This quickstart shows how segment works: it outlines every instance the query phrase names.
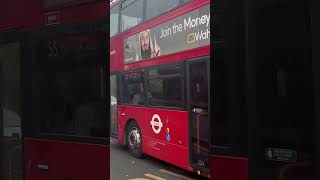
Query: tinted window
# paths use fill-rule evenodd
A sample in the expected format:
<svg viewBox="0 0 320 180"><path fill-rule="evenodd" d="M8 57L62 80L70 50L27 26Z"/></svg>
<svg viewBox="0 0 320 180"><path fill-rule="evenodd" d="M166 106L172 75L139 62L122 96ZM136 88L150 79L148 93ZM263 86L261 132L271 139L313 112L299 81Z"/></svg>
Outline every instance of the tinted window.
<svg viewBox="0 0 320 180"><path fill-rule="evenodd" d="M117 77L116 75L112 75L111 77L110 75L110 87L111 105L116 105L117 103Z"/></svg>
<svg viewBox="0 0 320 180"><path fill-rule="evenodd" d="M143 20L143 0L127 0L122 3L121 10L121 25L120 23L121 30L122 32L141 23Z"/></svg>
<svg viewBox="0 0 320 180"><path fill-rule="evenodd" d="M182 101L181 90L182 92L181 82L181 78L179 77L170 77L166 78L158 78L150 79L149 82L149 88L148 97L150 101L150 105L159 106L170 106L172 107L181 106Z"/></svg>
<svg viewBox="0 0 320 180"><path fill-rule="evenodd" d="M116 6L111 9L110 18L110 37L111 37L117 34L119 30L118 28L119 22L119 5Z"/></svg>
<svg viewBox="0 0 320 180"><path fill-rule="evenodd" d="M221 13L213 13L213 32L214 30L213 37L213 41L216 42L214 41L219 41L223 40L224 36L225 31L226 33L224 26L224 22L226 22L225 18L224 20L225 15Z"/></svg>
<svg viewBox="0 0 320 180"><path fill-rule="evenodd" d="M122 79L124 86L122 89L123 91L123 98L122 102L127 104L140 105L144 105L145 100L144 93L144 72L132 72L130 73L124 74L122 77Z"/></svg>
<svg viewBox="0 0 320 180"><path fill-rule="evenodd" d="M224 0L215 0L214 3L210 3L211 9L214 11L212 12L222 11L224 10L228 2L229 4L231 3Z"/></svg>
<svg viewBox="0 0 320 180"><path fill-rule="evenodd" d="M206 70L207 65L206 62L199 62L191 65L192 67L190 70L190 97L193 104L194 105L205 108L207 108L208 104L208 88L207 69Z"/></svg>
<svg viewBox="0 0 320 180"><path fill-rule="evenodd" d="M188 2L191 2L193 0L180 0L182 5L183 4L184 4Z"/></svg>
<svg viewBox="0 0 320 180"><path fill-rule="evenodd" d="M20 43L10 43L8 44L0 44L0 179L10 179L21 180L23 179L21 162L22 158L21 154L22 154L21 126L22 116L21 85L20 47Z"/></svg>
<svg viewBox="0 0 320 180"><path fill-rule="evenodd" d="M109 105L104 94L104 82L102 74L101 53L102 45L98 45L99 42L89 36L84 35L80 36L64 36L54 42L56 49L64 49L53 57L48 54L46 58L39 58L39 75L38 75L40 90L39 94L40 104L40 133L51 134L70 135L75 137L79 136L94 137L102 137L104 138L108 136L107 122L109 110ZM47 45L50 40L44 39L40 44L44 48L39 50L45 51ZM87 48L79 48L80 45Z"/></svg>
<svg viewBox="0 0 320 180"><path fill-rule="evenodd" d="M156 68L150 69L148 75L149 73L149 77L159 76L174 75L180 75L181 73L181 67L179 66L170 66L172 67L160 68Z"/></svg>
<svg viewBox="0 0 320 180"><path fill-rule="evenodd" d="M150 105L157 106L181 107L183 106L183 84L182 80L181 67L177 66L169 66L171 67L162 68L158 68L150 69L149 71L148 88L147 95L149 102Z"/></svg>
<svg viewBox="0 0 320 180"><path fill-rule="evenodd" d="M111 135L115 137L117 136L117 128L118 130L117 121L117 87L117 75L111 75L110 78L110 123Z"/></svg>
<svg viewBox="0 0 320 180"><path fill-rule="evenodd" d="M175 8L179 6L180 2L180 0L160 0L162 1L156 0L147 0L147 4L146 13L147 20L151 19L162 14Z"/></svg>
<svg viewBox="0 0 320 180"><path fill-rule="evenodd" d="M146 15L146 19L149 20L158 16L173 9L178 7L179 6L191 1L192 0L160 0L162 1L156 0L147 0Z"/></svg>
<svg viewBox="0 0 320 180"><path fill-rule="evenodd" d="M41 126L42 126L41 131L45 133L62 134L66 134L78 136L106 137L106 112L104 103L98 101L99 97L99 72L97 67L93 66L70 66L69 68L63 69L59 69L56 67L48 69L43 73L44 74L42 81L42 91L41 95L42 107L41 116L43 120Z"/></svg>
<svg viewBox="0 0 320 180"><path fill-rule="evenodd" d="M230 128L230 123L227 117L228 112L227 109L227 93L226 89L228 89L226 79L227 75L226 68L224 48L223 45L216 45L216 48L213 48L213 56L214 60L212 65L214 73L211 73L212 92L211 99L212 104L213 108L213 113L214 121L212 121L211 127L213 135L215 135L211 139L213 146L229 148L231 147L230 137L232 135L228 132Z"/></svg>

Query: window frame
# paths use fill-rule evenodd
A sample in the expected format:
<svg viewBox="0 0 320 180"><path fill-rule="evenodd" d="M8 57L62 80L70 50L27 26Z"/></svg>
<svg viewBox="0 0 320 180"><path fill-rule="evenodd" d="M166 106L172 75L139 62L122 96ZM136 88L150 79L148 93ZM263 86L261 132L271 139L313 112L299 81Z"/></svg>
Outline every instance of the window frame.
<svg viewBox="0 0 320 180"><path fill-rule="evenodd" d="M119 10L118 27L118 33L110 37L113 37L119 34L124 33L129 31L133 28L144 23L146 23L155 19L171 11L173 11L183 6L192 2L192 0L191 0L188 2L183 2L183 0L179 0L179 4L178 6L174 8L169 11L167 11L156 16L152 18L147 20L146 13L147 4L147 0L142 0L143 2L143 18L141 23L135 26L129 28L123 31L121 30L122 12L122 4L127 0L122 0L124 1L120 1L117 5L116 3L112 8L117 7L115 6L119 5ZM133 2L126 6L127 7L134 3Z"/></svg>
<svg viewBox="0 0 320 180"><path fill-rule="evenodd" d="M111 36L109 32L109 37L111 38L119 34L120 32L120 24L121 20L120 22L121 14L121 3L118 3L116 4L111 8L110 13L111 11L111 10L115 8L118 12L118 15L117 22L118 20L117 25L117 32ZM111 18L110 21L111 23Z"/></svg>
<svg viewBox="0 0 320 180"><path fill-rule="evenodd" d="M179 2L178 6L168 11L166 11L149 19L147 19L147 8L148 0L145 0L145 22L147 22L157 18L171 11L173 11L183 6L184 5L188 4L189 3L193 1L191 0L188 1L190 2L183 2L183 0L179 0Z"/></svg>
<svg viewBox="0 0 320 180"><path fill-rule="evenodd" d="M42 116L43 111L41 111L40 114L41 119L40 120L40 133L43 134L53 134L71 136L87 137L100 138L104 138L106 137L87 135L69 134L70 132L75 131L76 131L76 127L72 127L68 130L61 130L64 132L59 133L56 131L61 131L60 127L54 128L50 127L48 128L43 124L49 123L53 120ZM40 71L41 78L42 77L44 77L43 72L45 71L46 75L52 75L56 76L58 72L59 73L65 73L69 75L69 73L74 73L72 66L74 63L69 63L63 62L63 59L58 59L61 61L57 62L54 62L49 60L45 61L54 69L50 70L50 68L44 67ZM91 76L95 77L97 83L100 83L99 77L100 78L99 66L97 62L83 62L77 63L76 61L75 65L76 63L77 68L79 68L83 70L95 69L97 71ZM40 83L40 90L41 94L45 94L45 96L48 95L48 97L53 96L51 91L48 89L50 89L50 85L46 84L45 88L42 83L41 85ZM51 106L47 104L52 104L52 99L46 97L46 99L41 99L40 102L42 108L44 109L51 108ZM98 86L94 87L93 86L94 92L98 97L102 99L103 98L100 93L96 90L100 88L98 84L94 84ZM77 120L76 123L80 123ZM47 78L49 76L46 76L45 79ZM45 101L45 104L41 104L44 103Z"/></svg>
<svg viewBox="0 0 320 180"><path fill-rule="evenodd" d="M126 32L131 29L135 27L144 23L145 22L146 14L146 0L141 0L143 5L142 21L138 24L127 29L123 30L122 29L121 23L122 21L122 10L127 8L131 6L133 4L137 2L137 0L132 0L134 1L130 3L123 8L123 3L124 3L129 0L124 0L119 3L120 7L119 8L119 16L118 20L119 28L119 33L123 33Z"/></svg>
<svg viewBox="0 0 320 180"><path fill-rule="evenodd" d="M146 88L146 84L145 78L146 80L145 68L140 68L138 69L130 70L126 71L122 71L119 75L119 79L118 90L119 93L118 98L119 96L118 105L134 106L145 107L147 106L146 95L146 91L145 93ZM137 73L135 72L143 72L143 82L142 80L144 90L143 95L145 99L144 103L143 105L137 104L133 104L126 102L124 102L124 92L125 92L123 87L127 85L123 79L123 76L127 74L133 73Z"/></svg>
<svg viewBox="0 0 320 180"><path fill-rule="evenodd" d="M28 96L27 92L28 88L26 87L28 83L27 84L25 80L26 78L23 67L25 64L25 60L29 57L27 53L26 54L27 49L31 47L26 46L26 40L29 34L27 32L19 30L20 29L7 29L9 30L0 31L0 48L2 45L6 46L6 45L14 43L19 45L19 70L20 86L18 91L20 104L20 114L18 114L20 118L20 138L24 138L28 136L31 132L32 127L30 119L26 118L27 110L25 109L29 108L25 100L26 96ZM0 133L2 134L0 137L5 137L4 134L4 127L5 129L3 115L4 108L6 106L1 106L0 111ZM0 69L2 65L0 63ZM0 88L0 91L2 91L2 88Z"/></svg>
<svg viewBox="0 0 320 180"><path fill-rule="evenodd" d="M175 77L179 77L181 81L181 104L180 102L178 106L166 106L156 105L152 105L150 101L150 98L147 97L146 100L147 107L156 108L172 109L185 110L186 108L187 103L186 102L186 92L185 88L186 84L185 69L185 64L184 60L180 62L168 63L170 64L164 64L153 66L146 68L147 73L146 75L145 82L147 92L149 89L149 80L156 79L165 79ZM169 75L162 75L150 76L149 74L150 70L160 69L164 69L169 67L179 67L179 74Z"/></svg>
<svg viewBox="0 0 320 180"><path fill-rule="evenodd" d="M133 70L129 70L123 71L119 73L119 82L118 87L119 91L118 101L118 105L133 106L137 107L156 108L160 109L177 110L181 110L186 111L187 109L187 92L185 88L186 88L186 74L185 70L186 66L185 60L181 60L181 61L170 63L151 66L150 67L138 68ZM181 68L180 67L181 74L179 74L182 84L182 102L181 106L172 107L166 106L156 106L150 105L149 100L146 93L149 88L148 85L149 76L148 71L149 73L150 69L161 68L167 67L170 66L180 66ZM122 77L123 75L128 73L139 72L143 71L144 73L144 82L143 80L144 86L144 93L145 101L144 105L138 105L126 103L123 102L124 96L123 98L124 84Z"/></svg>

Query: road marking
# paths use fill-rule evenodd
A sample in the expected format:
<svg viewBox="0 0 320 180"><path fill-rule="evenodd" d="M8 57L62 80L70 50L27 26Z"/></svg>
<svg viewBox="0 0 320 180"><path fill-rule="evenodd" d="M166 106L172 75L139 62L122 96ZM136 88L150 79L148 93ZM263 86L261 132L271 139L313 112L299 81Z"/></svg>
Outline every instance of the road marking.
<svg viewBox="0 0 320 180"><path fill-rule="evenodd" d="M149 180L151 179L141 178L136 178L132 179L127 179L130 180Z"/></svg>
<svg viewBox="0 0 320 180"><path fill-rule="evenodd" d="M164 173L169 174L176 177L186 180L195 180L195 179L184 176L180 174L178 174L174 172L164 169L162 169L158 170Z"/></svg>
<svg viewBox="0 0 320 180"><path fill-rule="evenodd" d="M161 177L150 174L143 174L146 176L153 179L158 180L165 180L167 179L161 178Z"/></svg>

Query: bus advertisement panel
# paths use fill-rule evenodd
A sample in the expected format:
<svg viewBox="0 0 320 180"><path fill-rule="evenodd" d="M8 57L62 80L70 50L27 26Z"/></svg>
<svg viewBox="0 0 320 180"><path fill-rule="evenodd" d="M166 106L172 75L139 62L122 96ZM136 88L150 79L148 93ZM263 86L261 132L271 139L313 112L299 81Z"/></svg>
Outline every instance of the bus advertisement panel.
<svg viewBox="0 0 320 180"><path fill-rule="evenodd" d="M210 44L210 9L209 5L207 5L166 22L154 27L145 30L135 34L129 37L124 40L124 63L126 64L169 54L186 50L188 50Z"/></svg>

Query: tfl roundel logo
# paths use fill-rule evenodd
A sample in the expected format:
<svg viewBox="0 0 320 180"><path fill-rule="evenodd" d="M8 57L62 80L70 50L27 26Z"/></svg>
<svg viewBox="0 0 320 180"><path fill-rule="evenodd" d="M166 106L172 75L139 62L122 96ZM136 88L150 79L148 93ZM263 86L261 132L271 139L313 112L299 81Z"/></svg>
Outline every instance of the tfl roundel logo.
<svg viewBox="0 0 320 180"><path fill-rule="evenodd" d="M160 116L158 114L154 114L151 121L151 125L153 130L156 134L159 134L160 133L163 126Z"/></svg>

